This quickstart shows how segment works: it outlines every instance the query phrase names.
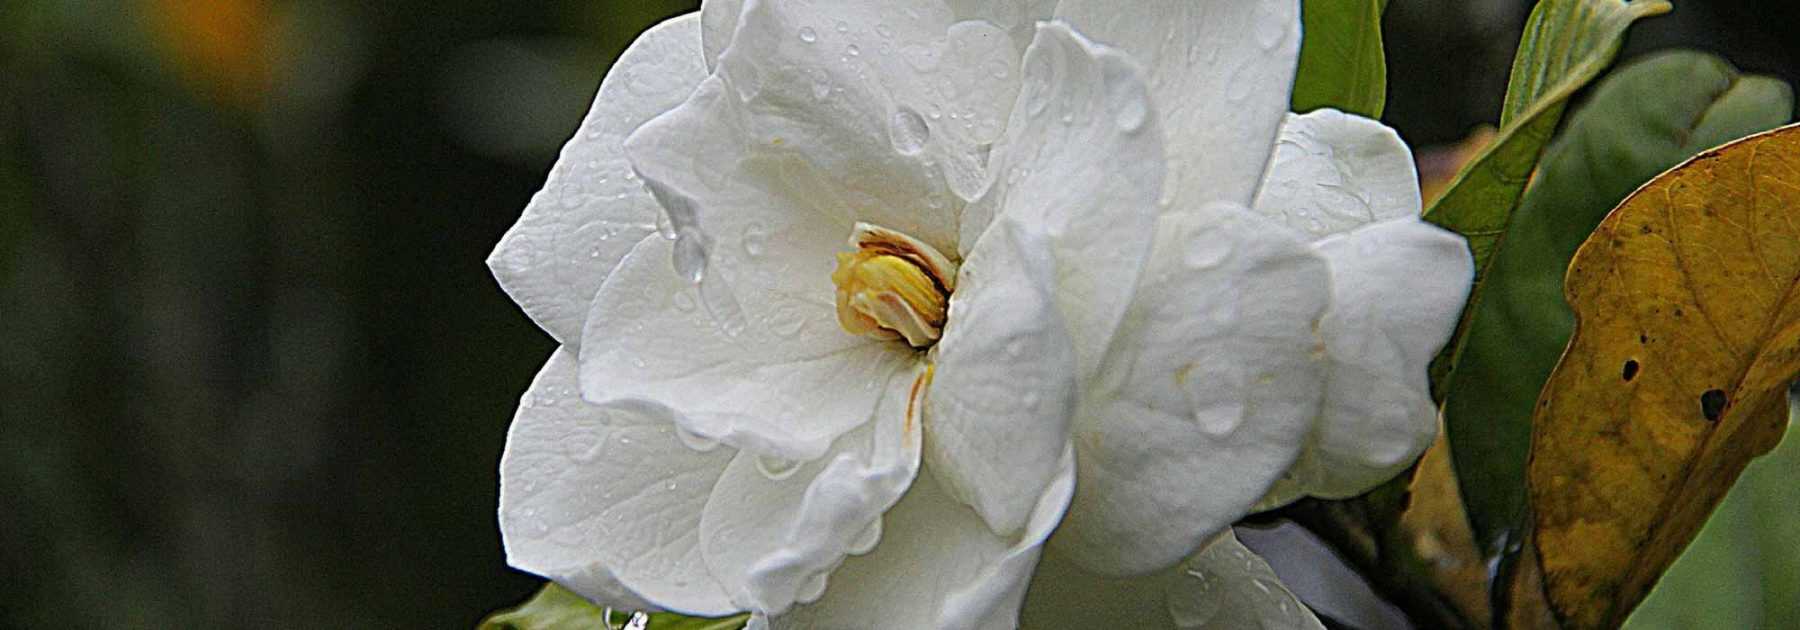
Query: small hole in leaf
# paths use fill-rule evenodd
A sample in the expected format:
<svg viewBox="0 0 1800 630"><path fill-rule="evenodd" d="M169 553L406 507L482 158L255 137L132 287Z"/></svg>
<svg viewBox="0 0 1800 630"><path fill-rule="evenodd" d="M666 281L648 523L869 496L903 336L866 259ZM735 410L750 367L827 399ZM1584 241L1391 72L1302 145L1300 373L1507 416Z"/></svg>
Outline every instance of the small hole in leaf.
<svg viewBox="0 0 1800 630"><path fill-rule="evenodd" d="M1622 376L1624 381L1629 382L1638 374L1640 367L1639 363L1635 360L1628 360L1624 363Z"/></svg>
<svg viewBox="0 0 1800 630"><path fill-rule="evenodd" d="M1703 414L1708 421L1715 422L1719 420L1728 401L1726 394L1720 389L1712 389L1703 393L1700 399Z"/></svg>

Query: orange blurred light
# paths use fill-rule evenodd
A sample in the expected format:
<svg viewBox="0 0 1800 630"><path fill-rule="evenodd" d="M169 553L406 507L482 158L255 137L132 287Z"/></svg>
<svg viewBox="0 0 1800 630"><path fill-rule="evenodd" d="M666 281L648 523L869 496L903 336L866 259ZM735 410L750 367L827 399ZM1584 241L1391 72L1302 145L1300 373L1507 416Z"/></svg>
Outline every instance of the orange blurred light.
<svg viewBox="0 0 1800 630"><path fill-rule="evenodd" d="M255 107L267 85L270 63L268 56L271 19L269 7L263 0L143 0L150 28L164 57L175 66L196 92L211 95L239 106Z"/></svg>

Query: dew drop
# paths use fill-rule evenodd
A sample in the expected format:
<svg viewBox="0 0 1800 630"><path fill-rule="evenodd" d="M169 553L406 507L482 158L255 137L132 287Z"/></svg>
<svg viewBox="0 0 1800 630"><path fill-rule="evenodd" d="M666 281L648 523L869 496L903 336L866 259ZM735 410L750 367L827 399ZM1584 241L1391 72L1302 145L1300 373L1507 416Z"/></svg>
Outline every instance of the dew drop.
<svg viewBox="0 0 1800 630"><path fill-rule="evenodd" d="M1194 240L1187 249L1183 258L1184 263L1189 269L1199 270L1215 268L1224 262L1230 255L1234 247L1229 239L1200 237Z"/></svg>
<svg viewBox="0 0 1800 630"><path fill-rule="evenodd" d="M1052 89L1051 78L1054 73L1049 61L1042 55L1032 57L1030 62L1032 67L1027 70L1025 74L1028 81L1026 88L1026 104L1027 114L1033 117L1037 117L1046 111L1052 99Z"/></svg>
<svg viewBox="0 0 1800 630"><path fill-rule="evenodd" d="M1240 102L1248 98L1252 89L1262 83L1259 79L1259 68L1253 64L1245 63L1238 67L1227 84L1226 93L1228 100L1235 102Z"/></svg>
<svg viewBox="0 0 1800 630"><path fill-rule="evenodd" d="M683 427L677 426L675 432L678 440L689 449L698 452L709 452L720 446L718 441L692 432Z"/></svg>
<svg viewBox="0 0 1800 630"><path fill-rule="evenodd" d="M710 246L708 237L695 226L683 226L677 230L677 236L673 247L672 262L677 274L691 283L698 284L704 281Z"/></svg>
<svg viewBox="0 0 1800 630"><path fill-rule="evenodd" d="M1008 341L1005 347L1006 354L1012 358L1017 358L1023 355L1026 341L1022 338L1015 338Z"/></svg>
<svg viewBox="0 0 1800 630"><path fill-rule="evenodd" d="M1166 209L1173 206L1181 189L1181 174L1185 167L1183 162L1178 159L1172 158L1166 164L1163 188L1158 200L1159 207Z"/></svg>
<svg viewBox="0 0 1800 630"><path fill-rule="evenodd" d="M796 602L803 604L815 602L823 595L827 585L827 572L819 572L807 578L800 586L796 594Z"/></svg>
<svg viewBox="0 0 1800 630"><path fill-rule="evenodd" d="M884 23L876 25L875 30L877 34L884 38L891 38L894 36L894 32L890 26Z"/></svg>
<svg viewBox="0 0 1800 630"><path fill-rule="evenodd" d="M844 21L840 20L835 23L835 28L837 32L841 33L845 33L849 31L849 25Z"/></svg>
<svg viewBox="0 0 1800 630"><path fill-rule="evenodd" d="M812 92L815 98L822 101L829 99L832 92L832 86L829 82L821 80L813 83Z"/></svg>
<svg viewBox="0 0 1800 630"><path fill-rule="evenodd" d="M1011 69L1005 60L998 59L993 59L984 64L990 76L996 79L1004 79L1010 76Z"/></svg>
<svg viewBox="0 0 1800 630"><path fill-rule="evenodd" d="M915 43L902 46L900 51L903 58L913 69L922 73L931 72L938 67L941 56L941 51L933 46Z"/></svg>
<svg viewBox="0 0 1800 630"><path fill-rule="evenodd" d="M854 44L846 46L845 55L849 57L858 57L861 53L860 47Z"/></svg>
<svg viewBox="0 0 1800 630"><path fill-rule="evenodd" d="M737 337L747 327L747 320L742 308L735 296L724 283L717 280L699 283L700 301L715 324L727 337Z"/></svg>
<svg viewBox="0 0 1800 630"><path fill-rule="evenodd" d="M1260 46L1266 50L1271 49L1282 42L1285 29L1284 22L1276 13L1265 10L1259 12L1255 26L1255 35Z"/></svg>
<svg viewBox="0 0 1800 630"><path fill-rule="evenodd" d="M769 235L767 228L761 222L753 222L746 227L741 239L741 245L746 255L752 258L761 257L765 252Z"/></svg>
<svg viewBox="0 0 1800 630"><path fill-rule="evenodd" d="M666 211L658 211L656 219L656 229L659 235L668 240L675 240L678 236L672 220Z"/></svg>
<svg viewBox="0 0 1800 630"><path fill-rule="evenodd" d="M757 455L755 461L757 470L768 479L778 481L792 477L800 467L799 462L783 458L766 455Z"/></svg>
<svg viewBox="0 0 1800 630"><path fill-rule="evenodd" d="M771 324L771 330L781 337L790 338L797 337L804 328L806 324L806 319L802 317L790 317L776 321Z"/></svg>
<svg viewBox="0 0 1800 630"><path fill-rule="evenodd" d="M817 33L812 27L802 27L798 32L798 37L802 42L813 43L817 41Z"/></svg>
<svg viewBox="0 0 1800 630"><path fill-rule="evenodd" d="M882 521L878 519L873 521L853 539L848 550L850 555L863 555L873 550L878 543L882 535Z"/></svg>
<svg viewBox="0 0 1800 630"><path fill-rule="evenodd" d="M689 312L693 311L697 304L691 290L685 289L673 295L672 302L675 309L681 312Z"/></svg>
<svg viewBox="0 0 1800 630"><path fill-rule="evenodd" d="M1102 69L1102 80L1107 101L1114 112L1114 120L1119 129L1126 132L1134 132L1142 127L1148 116L1148 102L1130 67L1114 58L1107 58Z"/></svg>
<svg viewBox="0 0 1800 630"><path fill-rule="evenodd" d="M905 155L918 155L930 139L930 130L922 116L911 108L902 107L893 114L890 123L890 137L896 150Z"/></svg>

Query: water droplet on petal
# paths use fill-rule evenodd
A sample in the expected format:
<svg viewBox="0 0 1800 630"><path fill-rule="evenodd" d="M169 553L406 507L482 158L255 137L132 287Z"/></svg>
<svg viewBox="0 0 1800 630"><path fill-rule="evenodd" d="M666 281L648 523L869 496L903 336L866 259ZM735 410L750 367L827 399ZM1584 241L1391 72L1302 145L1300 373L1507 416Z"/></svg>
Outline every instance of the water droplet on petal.
<svg viewBox="0 0 1800 630"><path fill-rule="evenodd" d="M816 31L810 27L803 27L798 31L798 36L801 41L808 43L816 42L818 37Z"/></svg>
<svg viewBox="0 0 1800 630"><path fill-rule="evenodd" d="M882 521L878 518L858 534L849 547L848 553L852 555L862 555L871 552L879 542L882 535Z"/></svg>
<svg viewBox="0 0 1800 630"><path fill-rule="evenodd" d="M762 256L765 251L769 234L765 226L759 222L752 222L746 227L741 239L742 248L747 256L754 258Z"/></svg>
<svg viewBox="0 0 1800 630"><path fill-rule="evenodd" d="M837 32L842 33L848 32L850 26L844 21L840 20L835 23L835 28Z"/></svg>
<svg viewBox="0 0 1800 630"><path fill-rule="evenodd" d="M1265 9L1258 12L1255 27L1255 35L1260 46L1266 50L1274 48L1283 41L1285 32L1284 20L1278 13Z"/></svg>
<svg viewBox="0 0 1800 630"><path fill-rule="evenodd" d="M993 59L984 64L990 76L996 79L1004 79L1010 76L1011 69L1005 60L998 59Z"/></svg>
<svg viewBox="0 0 1800 630"><path fill-rule="evenodd" d="M891 27L884 23L876 25L875 30L877 34L884 38L890 38L894 36L894 32Z"/></svg>
<svg viewBox="0 0 1800 630"><path fill-rule="evenodd" d="M1260 68L1253 64L1244 63L1233 73L1226 86L1226 95L1229 100L1235 102L1242 101L1248 98L1252 89L1261 83L1259 75Z"/></svg>
<svg viewBox="0 0 1800 630"><path fill-rule="evenodd" d="M828 572L822 571L812 575L803 582L796 593L796 602L803 604L815 602L822 596L826 588Z"/></svg>
<svg viewBox="0 0 1800 630"><path fill-rule="evenodd" d="M715 324L727 337L737 337L747 327L747 318L735 295L724 282L715 279L699 283L700 301Z"/></svg>
<svg viewBox="0 0 1800 630"><path fill-rule="evenodd" d="M861 52L860 47L854 44L846 46L845 53L847 57L858 57Z"/></svg>
<svg viewBox="0 0 1800 630"><path fill-rule="evenodd" d="M922 73L932 72L938 67L942 53L936 46L915 43L902 46L900 50L901 55L913 69Z"/></svg>
<svg viewBox="0 0 1800 630"><path fill-rule="evenodd" d="M676 293L671 300L675 309L681 312L691 312L698 305L690 289L685 289Z"/></svg>
<svg viewBox="0 0 1800 630"><path fill-rule="evenodd" d="M1233 250L1233 245L1231 241L1220 238L1213 238L1202 237L1192 240L1183 257L1184 264L1189 268L1196 270L1210 269L1219 266L1229 257Z"/></svg>
<svg viewBox="0 0 1800 630"><path fill-rule="evenodd" d="M683 427L677 426L675 432L678 439L682 444L691 450L698 452L709 452L720 446L718 441L692 432Z"/></svg>
<svg viewBox="0 0 1800 630"><path fill-rule="evenodd" d="M892 143L896 150L905 155L915 155L921 152L929 140L931 132L925 121L918 112L906 107L902 107L894 113L891 119L890 132Z"/></svg>
<svg viewBox="0 0 1800 630"><path fill-rule="evenodd" d="M1028 115L1035 117L1041 115L1048 107L1054 96L1050 93L1055 89L1051 82L1054 75L1054 69L1046 55L1037 55L1030 58L1031 67L1026 70L1024 74L1027 79L1025 103Z"/></svg>
<svg viewBox="0 0 1800 630"><path fill-rule="evenodd" d="M695 226L683 226L677 230L677 236L672 255L672 263L678 275L691 283L700 284L705 277L710 245L708 237Z"/></svg>
<svg viewBox="0 0 1800 630"><path fill-rule="evenodd" d="M790 338L797 337L805 327L807 321L805 318L797 316L792 316L779 319L770 324L770 329L778 335L785 338Z"/></svg>
<svg viewBox="0 0 1800 630"><path fill-rule="evenodd" d="M778 481L792 477L798 470L800 466L798 461L766 455L756 455L755 464L758 471L768 479Z"/></svg>
<svg viewBox="0 0 1800 630"><path fill-rule="evenodd" d="M1148 100L1130 67L1116 58L1108 57L1102 66L1102 80L1107 102L1113 111L1115 122L1119 129L1126 132L1134 132L1142 127L1148 116Z"/></svg>

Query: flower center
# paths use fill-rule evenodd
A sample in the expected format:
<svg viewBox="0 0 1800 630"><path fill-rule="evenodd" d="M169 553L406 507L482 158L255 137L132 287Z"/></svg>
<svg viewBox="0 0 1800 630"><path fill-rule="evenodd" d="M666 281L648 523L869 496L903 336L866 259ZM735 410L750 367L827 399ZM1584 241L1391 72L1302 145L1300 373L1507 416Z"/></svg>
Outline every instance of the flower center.
<svg viewBox="0 0 1800 630"><path fill-rule="evenodd" d="M939 339L947 316L948 298L954 287L956 265L933 247L899 232L870 224L857 223L849 242L856 251L839 253L837 267L831 276L836 288L837 315L841 326L850 333L885 340L905 339L914 348L928 347Z"/></svg>

